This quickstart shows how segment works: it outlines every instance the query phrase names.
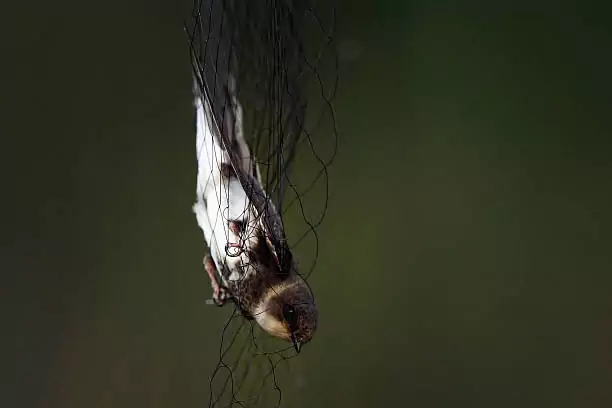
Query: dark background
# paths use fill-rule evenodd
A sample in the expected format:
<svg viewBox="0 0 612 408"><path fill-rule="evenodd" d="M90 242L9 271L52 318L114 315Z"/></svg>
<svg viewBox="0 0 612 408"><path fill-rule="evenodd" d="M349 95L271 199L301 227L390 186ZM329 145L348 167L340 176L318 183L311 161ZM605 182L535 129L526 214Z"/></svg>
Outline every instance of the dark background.
<svg viewBox="0 0 612 408"><path fill-rule="evenodd" d="M408 1L346 2L339 4L342 85L336 103L340 139L339 154L330 171L332 196L326 221L319 230L322 251L311 283L317 295L322 322L316 338L295 361L301 378L299 387L288 386L286 393L301 406L530 407L612 407L612 302L610 113L611 31L609 11L592 3ZM182 26L191 4L171 1L35 2L2 6L1 77L2 271L2 407L199 407L208 404L208 378L217 358L220 325L227 314L204 304L211 292L201 266L202 238L190 209L196 184L191 83L187 41Z"/></svg>

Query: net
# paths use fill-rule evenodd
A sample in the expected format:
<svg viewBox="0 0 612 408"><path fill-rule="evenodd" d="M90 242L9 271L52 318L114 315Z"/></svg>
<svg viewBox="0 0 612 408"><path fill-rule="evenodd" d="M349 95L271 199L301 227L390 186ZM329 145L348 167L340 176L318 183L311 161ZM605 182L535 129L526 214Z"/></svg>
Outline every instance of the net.
<svg viewBox="0 0 612 408"><path fill-rule="evenodd" d="M337 147L337 134L332 103L338 84L337 59L333 41L335 22L334 10L327 2L321 7L310 1L272 0L259 1L210 0L194 2L191 20L186 24L196 89L210 101L211 114L221 130L222 145L230 150L231 133L242 127L261 174L261 184L280 215L281 228L290 248L298 254L301 275L307 279L315 267L319 251L317 229L323 220L329 200L328 166L334 159ZM210 407L243 406L284 406L283 389L297 380L289 362L296 357L291 346L268 335L251 319L245 319L239 307L225 308L229 315L220 335L219 360L210 377ZM242 125L237 127L236 109L228 89L236 95L242 108ZM261 215L265 211L265 203L251 195L251 200ZM238 157L231 157L232 165L237 169L240 165ZM246 182L243 174L239 178L242 184Z"/></svg>

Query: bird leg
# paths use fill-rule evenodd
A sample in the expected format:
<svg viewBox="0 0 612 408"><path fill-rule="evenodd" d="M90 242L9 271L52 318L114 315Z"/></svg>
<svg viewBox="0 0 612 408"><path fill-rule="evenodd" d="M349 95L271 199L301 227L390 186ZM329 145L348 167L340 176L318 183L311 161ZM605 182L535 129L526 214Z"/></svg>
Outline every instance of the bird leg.
<svg viewBox="0 0 612 408"><path fill-rule="evenodd" d="M211 285L213 292L213 299L214 303L218 306L223 306L229 297L229 295L226 288L220 285L216 277L216 272L217 274L215 263L210 255L206 255L203 261L206 271L211 281Z"/></svg>

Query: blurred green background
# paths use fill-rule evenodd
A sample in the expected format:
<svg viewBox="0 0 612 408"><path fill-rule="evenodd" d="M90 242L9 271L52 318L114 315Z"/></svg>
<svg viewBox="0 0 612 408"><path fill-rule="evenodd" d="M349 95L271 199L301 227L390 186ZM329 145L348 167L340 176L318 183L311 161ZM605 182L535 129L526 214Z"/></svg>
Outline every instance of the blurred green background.
<svg viewBox="0 0 612 408"><path fill-rule="evenodd" d="M295 406L534 407L612 407L612 359L611 114L612 37L609 10L592 3L421 1L339 2L341 83L336 105L340 136L338 157L330 168L331 196L327 218L319 230L322 248L312 280L322 318L317 337L292 364L300 379L287 381L286 396ZM186 37L181 27L191 4L171 1L112 0L103 2L14 2L2 15L2 176L3 227L2 242L3 375L1 397L3 407L199 407L208 405L208 378L217 360L220 329L228 312L204 305L211 292L200 262L205 248L190 208L194 196L195 164L190 72ZM312 255L298 252L306 263Z"/></svg>

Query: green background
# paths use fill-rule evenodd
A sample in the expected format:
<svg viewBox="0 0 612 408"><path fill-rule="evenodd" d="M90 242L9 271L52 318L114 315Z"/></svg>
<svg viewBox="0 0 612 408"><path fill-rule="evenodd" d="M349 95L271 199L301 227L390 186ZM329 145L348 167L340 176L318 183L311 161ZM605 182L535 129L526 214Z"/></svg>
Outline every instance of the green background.
<svg viewBox="0 0 612 408"><path fill-rule="evenodd" d="M342 60L341 85L336 103L340 151L330 170L331 196L327 218L319 230L321 245L317 268L311 280L322 319L316 338L293 363L285 394L294 406L535 407L612 407L612 360L611 113L612 36L609 11L592 3L448 1L370 2L361 4L347 1L338 6ZM169 1L112 0L103 2L23 2L2 13L2 129L2 286L2 407L197 407L208 405L208 378L217 360L220 328L229 312L204 305L211 292L200 262L205 249L190 208L195 190L195 161L188 44L182 26L191 5ZM308 263L311 253L298 250L298 256Z"/></svg>

